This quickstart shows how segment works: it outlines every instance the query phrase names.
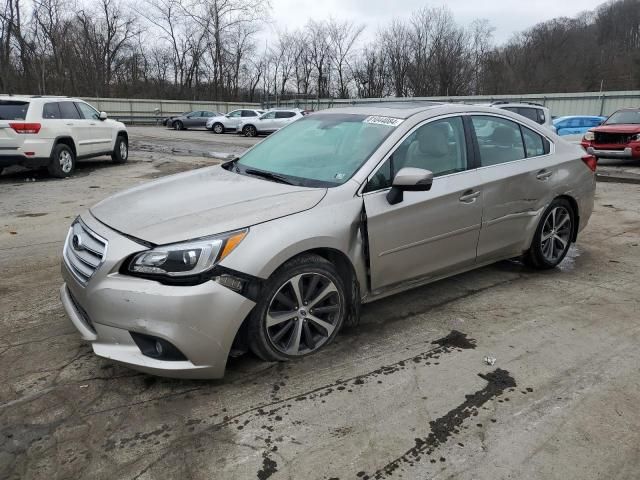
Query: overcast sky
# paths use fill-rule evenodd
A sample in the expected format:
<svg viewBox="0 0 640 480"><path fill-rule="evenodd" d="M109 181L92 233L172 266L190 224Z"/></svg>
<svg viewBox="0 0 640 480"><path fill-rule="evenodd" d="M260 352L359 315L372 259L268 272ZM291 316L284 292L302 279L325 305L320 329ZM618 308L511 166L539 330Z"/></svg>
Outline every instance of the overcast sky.
<svg viewBox="0 0 640 480"><path fill-rule="evenodd" d="M574 17L587 10L592 10L604 0L459 0L437 1L415 0L271 0L273 24L270 29L275 32L276 28L286 26L289 31L303 26L309 18L319 20L332 16L338 19L349 19L367 26L364 34L367 39L373 37L379 26L384 26L394 17L405 17L411 12L424 6L435 7L446 5L451 9L458 23L466 25L479 18L487 18L495 28L494 39L497 43L503 43L515 33L542 21L561 16Z"/></svg>

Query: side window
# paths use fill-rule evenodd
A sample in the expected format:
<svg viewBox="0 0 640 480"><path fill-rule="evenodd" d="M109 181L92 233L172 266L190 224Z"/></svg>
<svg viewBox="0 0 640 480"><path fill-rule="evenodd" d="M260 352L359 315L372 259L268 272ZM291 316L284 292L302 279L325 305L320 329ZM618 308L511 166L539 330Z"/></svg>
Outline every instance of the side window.
<svg viewBox="0 0 640 480"><path fill-rule="evenodd" d="M538 123L539 122L538 115L538 110L533 108L520 107L519 109L518 107L518 113L523 116L533 121Z"/></svg>
<svg viewBox="0 0 640 480"><path fill-rule="evenodd" d="M292 112L280 111L282 112L276 112L276 114L275 118L280 119L286 118L290 118L294 116L296 114Z"/></svg>
<svg viewBox="0 0 640 480"><path fill-rule="evenodd" d="M241 116L242 111L241 110L238 110L231 112L227 115L231 118L236 118Z"/></svg>
<svg viewBox="0 0 640 480"><path fill-rule="evenodd" d="M253 111L249 110L242 110L241 116L244 117L255 117L256 115L257 114Z"/></svg>
<svg viewBox="0 0 640 480"><path fill-rule="evenodd" d="M509 120L490 116L472 116L472 122L479 145L481 165L486 166L495 165L525 158L525 153L519 126L516 123Z"/></svg>
<svg viewBox="0 0 640 480"><path fill-rule="evenodd" d="M546 123L546 119L545 115L544 110L540 109L537 109L538 118L537 123L541 124L542 125Z"/></svg>
<svg viewBox="0 0 640 480"><path fill-rule="evenodd" d="M274 119L276 114L276 112L272 111L267 113L260 118L264 119Z"/></svg>
<svg viewBox="0 0 640 480"><path fill-rule="evenodd" d="M58 119L62 118L61 116L59 104L55 102L49 103L44 104L43 109L43 119Z"/></svg>
<svg viewBox="0 0 640 480"><path fill-rule="evenodd" d="M587 120L587 127L594 127L599 126L602 122L601 120L596 118L597 119L591 119Z"/></svg>
<svg viewBox="0 0 640 480"><path fill-rule="evenodd" d="M394 176L401 168L408 167L419 168L432 171L435 177L467 170L467 160L466 143L462 117L452 117L431 122L421 126L402 141L391 156L370 180L363 192L368 192L390 187Z"/></svg>
<svg viewBox="0 0 640 480"><path fill-rule="evenodd" d="M59 107L62 119L80 119L81 117L74 103L72 102L60 102Z"/></svg>
<svg viewBox="0 0 640 480"><path fill-rule="evenodd" d="M533 131L523 126L521 126L523 136L526 150L526 154L527 158L532 157L543 155L549 152L550 147L548 141L540 135Z"/></svg>
<svg viewBox="0 0 640 480"><path fill-rule="evenodd" d="M77 102L75 104L84 119L93 120L99 120L99 113L94 109L88 105L84 103Z"/></svg>
<svg viewBox="0 0 640 480"><path fill-rule="evenodd" d="M579 128L582 126L582 122L580 118L573 118L568 121L567 127L570 128Z"/></svg>

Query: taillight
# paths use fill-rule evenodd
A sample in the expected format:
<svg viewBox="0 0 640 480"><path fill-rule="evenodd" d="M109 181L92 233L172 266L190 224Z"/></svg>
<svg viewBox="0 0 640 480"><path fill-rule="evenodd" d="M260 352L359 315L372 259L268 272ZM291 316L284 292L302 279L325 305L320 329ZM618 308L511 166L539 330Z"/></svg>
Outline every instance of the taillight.
<svg viewBox="0 0 640 480"><path fill-rule="evenodd" d="M597 167L597 157L593 155L587 155L582 157L582 160L588 167L592 172L595 172Z"/></svg>
<svg viewBox="0 0 640 480"><path fill-rule="evenodd" d="M41 128L41 123L9 123L10 127L18 134L38 134Z"/></svg>

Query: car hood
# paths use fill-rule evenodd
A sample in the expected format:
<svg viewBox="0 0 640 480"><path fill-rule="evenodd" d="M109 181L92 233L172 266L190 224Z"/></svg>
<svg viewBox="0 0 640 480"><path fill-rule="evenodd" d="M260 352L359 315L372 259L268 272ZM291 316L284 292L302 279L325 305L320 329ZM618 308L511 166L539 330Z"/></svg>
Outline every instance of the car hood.
<svg viewBox="0 0 640 480"><path fill-rule="evenodd" d="M640 124L619 124L617 125L602 125L594 128L591 130L595 132L606 133L625 133L627 134L640 133Z"/></svg>
<svg viewBox="0 0 640 480"><path fill-rule="evenodd" d="M120 232L154 244L166 244L235 230L307 210L319 203L326 193L325 188L311 188L292 186L229 172L218 165L167 177L119 193L102 201L90 209L91 214L104 224Z"/></svg>

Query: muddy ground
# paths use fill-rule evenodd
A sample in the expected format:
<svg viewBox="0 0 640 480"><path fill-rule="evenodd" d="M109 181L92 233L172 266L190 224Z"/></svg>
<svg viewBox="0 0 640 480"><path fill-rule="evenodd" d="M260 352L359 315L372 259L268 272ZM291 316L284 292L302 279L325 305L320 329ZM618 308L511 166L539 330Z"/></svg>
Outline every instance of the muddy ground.
<svg viewBox="0 0 640 480"><path fill-rule="evenodd" d="M67 320L58 299L60 252L69 223L83 209L118 190L161 176L218 162L213 156L236 154L256 141L229 135L220 137L204 132L172 132L133 128L131 162L117 167L104 159L83 162L74 178L54 181L41 172L9 171L0 178L0 479L90 479L374 479L638 479L640 472L640 186L632 184L598 183L595 215L560 268L546 273L533 272L518 262L504 262L365 306L361 326L343 331L335 343L313 357L285 364L267 364L250 355L231 360L224 381L180 381L147 376L96 357ZM498 359L492 367L482 361L487 354Z"/></svg>

